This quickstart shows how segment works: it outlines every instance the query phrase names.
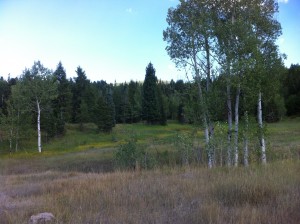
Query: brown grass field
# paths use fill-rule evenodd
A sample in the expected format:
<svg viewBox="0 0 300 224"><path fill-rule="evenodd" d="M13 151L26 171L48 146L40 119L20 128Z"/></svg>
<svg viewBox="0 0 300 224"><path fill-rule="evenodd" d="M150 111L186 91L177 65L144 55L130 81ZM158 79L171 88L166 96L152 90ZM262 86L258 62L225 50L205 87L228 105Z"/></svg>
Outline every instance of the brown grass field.
<svg viewBox="0 0 300 224"><path fill-rule="evenodd" d="M285 123L270 125L269 139L273 139L275 151L274 155L284 153L283 158L272 161L265 166L254 164L247 168L242 167L236 168L217 167L210 170L203 166L163 167L147 171L120 171L96 173L92 172L83 172L73 169L65 169L62 164L66 161L80 162L82 167L96 156L96 149L86 153L85 157L80 153L67 153L63 155L49 156L36 156L27 158L19 157L6 157L0 160L1 164L0 181L0 224L11 223L16 224L27 223L31 215L43 212L52 212L56 219L53 223L196 223L279 223L300 223L300 159L294 156L288 156L295 151L300 152L300 135L299 120L295 123L291 121ZM103 171L108 166L103 159ZM61 169L49 169L54 164ZM293 134L285 133L290 130ZM284 127L288 127L287 131Z"/></svg>

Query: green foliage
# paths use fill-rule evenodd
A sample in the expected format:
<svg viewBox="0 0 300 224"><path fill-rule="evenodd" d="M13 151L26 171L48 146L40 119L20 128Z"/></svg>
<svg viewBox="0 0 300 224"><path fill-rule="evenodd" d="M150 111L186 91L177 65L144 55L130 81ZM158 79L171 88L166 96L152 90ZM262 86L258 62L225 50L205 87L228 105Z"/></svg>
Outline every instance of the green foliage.
<svg viewBox="0 0 300 224"><path fill-rule="evenodd" d="M128 141L127 143L119 146L115 154L115 159L117 167L123 169L139 170L141 168L150 168L153 163L152 158L147 154L143 148L137 145L137 140L135 136L132 136Z"/></svg>
<svg viewBox="0 0 300 224"><path fill-rule="evenodd" d="M8 100L11 93L11 87L10 83L3 79L3 77L1 77L0 80L0 100L1 98L0 103L0 109L2 112L2 113L6 114L7 105L6 101Z"/></svg>
<svg viewBox="0 0 300 224"><path fill-rule="evenodd" d="M52 104L53 112L52 121L55 125L55 132L54 134L59 136L65 134L65 123L70 121L71 117L71 105L72 95L71 91L70 84L66 77L66 73L64 68L61 62L59 62L55 71L54 72L54 76L56 79L58 83L58 93L57 98L53 100Z"/></svg>
<svg viewBox="0 0 300 224"><path fill-rule="evenodd" d="M141 117L141 86L140 84L136 82L130 81L130 82L128 86L128 97L130 112L128 118L129 123L134 123L140 121Z"/></svg>
<svg viewBox="0 0 300 224"><path fill-rule="evenodd" d="M159 105L157 93L157 79L155 75L155 70L152 64L150 62L146 68L146 72L145 79L143 85L142 106L142 115L144 120L149 124L155 124L159 122L160 113L159 109Z"/></svg>
<svg viewBox="0 0 300 224"><path fill-rule="evenodd" d="M195 154L194 145L195 133L188 133L182 132L184 133L177 133L174 140L174 145L178 153L181 160L181 164L185 165L189 165L193 160L194 162L196 158Z"/></svg>
<svg viewBox="0 0 300 224"><path fill-rule="evenodd" d="M292 64L288 70L284 83L284 91L285 103L287 110L287 115L291 116L300 114L300 65L297 64L295 65Z"/></svg>
<svg viewBox="0 0 300 224"><path fill-rule="evenodd" d="M78 113L77 118L80 124L80 130L83 131L84 129L84 123L87 123L89 120L88 106L84 99L83 100L82 99L80 103L79 114Z"/></svg>
<svg viewBox="0 0 300 224"><path fill-rule="evenodd" d="M167 100L165 96L163 95L162 91L161 87L162 89L162 84L160 83L157 87L157 94L159 110L159 115L160 113L159 119L159 123L162 125L166 125L167 123L167 111L166 113L167 107Z"/></svg>
<svg viewBox="0 0 300 224"><path fill-rule="evenodd" d="M103 96L99 96L95 110L95 114L96 118L95 119L95 123L97 124L98 128L99 131L106 132L106 133L111 132L112 129L114 125L113 121L114 117L113 119L111 108Z"/></svg>
<svg viewBox="0 0 300 224"><path fill-rule="evenodd" d="M212 148L215 150L213 150L214 164L216 166L222 166L226 163L227 155L226 149L227 145L227 136L228 128L226 124L227 123L222 123L218 121L214 124L214 135L211 141Z"/></svg>
<svg viewBox="0 0 300 224"><path fill-rule="evenodd" d="M109 86L105 83L102 87L98 86L98 87L102 88L98 90L97 100L93 110L93 118L94 116L93 122L98 126L98 130L104 132L108 133L112 131L112 129L115 125L116 124L115 117L116 112L115 111L115 106L113 100L112 91L110 86Z"/></svg>
<svg viewBox="0 0 300 224"><path fill-rule="evenodd" d="M40 61L36 61L30 70L26 69L21 77L19 82L15 86L12 92L12 98L14 99L12 102L16 103L16 108L18 108L19 112L22 110L31 113L34 123L37 124L38 136L39 140L40 132L39 127L40 123L36 119L42 116L41 121L46 120L45 115L51 111L51 103L57 96L57 83L53 75L50 70L44 67ZM53 132L52 122L49 127L42 124L41 126L45 130L52 134ZM37 145L40 152L41 150L41 145Z"/></svg>
<svg viewBox="0 0 300 224"><path fill-rule="evenodd" d="M275 93L271 100L265 105L264 109L265 116L265 120L268 122L277 122L282 119L285 115L287 110L286 109L284 99L281 95L277 93L277 94Z"/></svg>
<svg viewBox="0 0 300 224"><path fill-rule="evenodd" d="M83 122L84 121L80 121L81 116L80 112L81 114L80 108L84 99L85 93L86 93L89 82L89 81L86 76L85 71L79 66L76 71L77 75L76 79L75 77L75 82L72 87L72 95L73 93L72 100L72 122L77 123Z"/></svg>
<svg viewBox="0 0 300 224"><path fill-rule="evenodd" d="M117 166L123 169L135 169L137 164L137 161L139 156L138 154L136 141L135 139L131 139L125 144L120 146L117 151L115 157Z"/></svg>

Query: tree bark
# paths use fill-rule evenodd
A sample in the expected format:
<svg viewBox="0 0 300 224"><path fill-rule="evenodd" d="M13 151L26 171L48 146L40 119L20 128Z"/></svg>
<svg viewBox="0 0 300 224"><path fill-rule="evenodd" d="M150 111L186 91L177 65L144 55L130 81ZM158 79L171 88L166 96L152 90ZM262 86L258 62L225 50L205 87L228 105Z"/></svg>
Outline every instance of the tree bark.
<svg viewBox="0 0 300 224"><path fill-rule="evenodd" d="M38 150L40 154L42 152L41 137L40 121L40 113L41 115L40 103L37 99L36 101L37 107L37 114L38 112L37 119L37 123L38 139Z"/></svg>
<svg viewBox="0 0 300 224"><path fill-rule="evenodd" d="M237 89L236 95L235 110L235 127L234 144L234 164L237 168L238 164L239 153L238 150L238 140L239 122L239 104L240 88L240 84L238 84Z"/></svg>
<svg viewBox="0 0 300 224"><path fill-rule="evenodd" d="M259 138L261 150L261 159L263 164L265 164L267 163L266 156L266 151L264 135L263 130L262 110L262 96L261 91L259 91L258 100L258 116L259 134Z"/></svg>

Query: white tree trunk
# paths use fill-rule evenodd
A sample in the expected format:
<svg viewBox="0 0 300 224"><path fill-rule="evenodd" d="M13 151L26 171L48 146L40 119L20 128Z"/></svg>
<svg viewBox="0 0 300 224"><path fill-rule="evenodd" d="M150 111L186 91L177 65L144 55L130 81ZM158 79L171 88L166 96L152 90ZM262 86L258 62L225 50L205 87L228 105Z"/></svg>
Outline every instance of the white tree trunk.
<svg viewBox="0 0 300 224"><path fill-rule="evenodd" d="M208 163L208 167L211 168L212 168L213 164L212 155L210 145L209 127L208 122L207 114L204 109L205 105L203 97L202 89L200 81L200 76L198 73L198 72L196 73L197 77L198 93L198 94L201 106L202 112L202 118L204 129L204 133L206 146L205 146L207 154ZM198 71L196 68L195 68L195 70Z"/></svg>
<svg viewBox="0 0 300 224"><path fill-rule="evenodd" d="M213 167L212 148L211 150L210 143L209 128L207 124L206 117L204 123L206 123L205 129L204 131L205 135L206 147L208 159L208 167L211 168Z"/></svg>
<svg viewBox="0 0 300 224"><path fill-rule="evenodd" d="M206 104L203 94L202 88L201 85L201 80L199 70L197 66L198 66L197 59L197 54L194 47L193 48L193 53L194 69L196 77L198 88L198 94L202 112L202 119L204 128L204 132L206 144L205 148L206 148L208 160L208 167L212 169L213 164L212 151L210 145L210 134L209 128L210 126L209 121ZM210 78L210 62L209 57L208 55L207 57L208 61L207 62L207 72L206 70L207 75L207 79ZM207 44L206 49L206 53L209 55L209 47ZM207 91L209 87L209 83L207 83Z"/></svg>
<svg viewBox="0 0 300 224"><path fill-rule="evenodd" d="M263 132L263 128L262 111L262 96L261 91L259 91L258 100L258 116L259 134L259 138L261 150L261 155L262 163L265 164L266 164L266 152L265 141Z"/></svg>
<svg viewBox="0 0 300 224"><path fill-rule="evenodd" d="M41 111L40 107L40 103L37 99L36 103L37 105L37 111L38 115L37 116L37 123L38 139L38 150L40 154L42 150L41 140L41 136L40 121L40 117Z"/></svg>
<svg viewBox="0 0 300 224"><path fill-rule="evenodd" d="M248 150L248 134L249 126L248 113L246 110L244 114L245 120L245 129L243 134L244 146L244 166L248 167L247 166L249 165L248 158L249 155Z"/></svg>
<svg viewBox="0 0 300 224"><path fill-rule="evenodd" d="M202 117L203 115L202 121L203 119L204 132L206 147L205 147L207 152L208 162L208 167L211 168L212 168L213 164L212 163L212 155L210 147L210 141L209 130L209 126L207 120L207 116L205 112L206 111L202 112ZM202 92L202 88L200 82L200 77L199 75L198 88L198 94L199 96L202 109L203 109L204 105L204 101Z"/></svg>
<svg viewBox="0 0 300 224"><path fill-rule="evenodd" d="M231 166L231 147L232 129L232 111L231 94L231 90L230 85L231 84L227 83L227 106L228 124L228 133L227 138L228 142L227 149L227 165L230 166Z"/></svg>
<svg viewBox="0 0 300 224"><path fill-rule="evenodd" d="M239 156L238 149L238 139L239 123L239 104L240 88L240 83L237 88L236 98L235 107L235 127L234 144L234 164L237 168L238 164L238 160Z"/></svg>

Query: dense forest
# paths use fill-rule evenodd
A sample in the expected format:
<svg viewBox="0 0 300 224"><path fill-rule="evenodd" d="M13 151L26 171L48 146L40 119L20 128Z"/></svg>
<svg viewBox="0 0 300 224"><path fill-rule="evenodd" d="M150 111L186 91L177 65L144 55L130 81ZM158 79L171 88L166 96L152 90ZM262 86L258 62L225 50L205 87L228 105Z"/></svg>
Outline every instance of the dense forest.
<svg viewBox="0 0 300 224"><path fill-rule="evenodd" d="M1 108L1 146L10 144L10 149L18 150L19 143L28 136L28 129L37 129L37 123L40 122L40 128L44 137L50 138L64 135L66 123L80 123L80 128L84 129L84 123L96 123L100 132L110 132L116 123L129 123L144 122L148 124L157 124L166 125L168 120L176 120L181 123L192 123L196 121L193 105L197 95L197 87L194 81L173 80L167 81L158 80L155 74L155 69L151 63L147 66L144 82L131 81L127 83L107 83L103 80L91 82L81 67L76 68L76 77L68 79L63 64L59 62L54 72L36 61L31 69L25 69L20 77L0 80ZM292 116L300 115L300 65L292 65L289 69L284 67L281 73L277 75L278 87L263 100L264 118L267 122L277 122L285 115ZM226 121L227 117L226 92L226 81L223 74L211 80L211 87L213 91L213 100L210 108L212 121ZM256 103L252 102L250 113L252 117L256 115ZM246 107L241 100L241 108ZM204 87L205 83L203 80L200 84Z"/></svg>
<svg viewBox="0 0 300 224"><path fill-rule="evenodd" d="M143 122L147 125L167 125L168 120L176 120L181 123L190 123L203 128L209 168L214 164L214 148L213 144L215 124L219 122L227 122L227 161L228 165L238 165L239 120L243 122L242 138L245 143L244 150L244 164L247 165L247 145L249 120L256 120L258 127L257 133L261 148L262 163L265 163L264 122L277 122L285 115L295 116L300 114L300 66L296 64L287 69L283 64L284 55L279 52L276 40L281 33L281 27L274 15L278 10L278 5L273 1L269 1L270 4L259 4L259 1L241 1L230 4L215 1L205 2L192 1L183 1L175 8L169 9L167 20L168 26L163 33L163 37L167 44L166 50L173 61L187 76L186 80L167 80L156 76L155 66L151 63L146 66L144 82L131 81L123 83L108 83L104 80L90 82L83 68L77 66L75 78L73 73L67 74L61 61L54 70L44 67L40 61L35 61L30 69L26 68L19 77L5 79L1 78L0 83L1 103L0 131L1 151L12 152L21 150L23 141L37 134L38 140L38 151L42 152L42 142L51 141L51 138L63 136L66 130L65 123L79 124L80 130L84 131L86 122L96 124L99 132L110 132L117 123L130 123Z"/></svg>

